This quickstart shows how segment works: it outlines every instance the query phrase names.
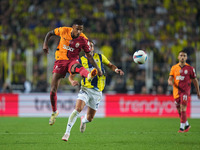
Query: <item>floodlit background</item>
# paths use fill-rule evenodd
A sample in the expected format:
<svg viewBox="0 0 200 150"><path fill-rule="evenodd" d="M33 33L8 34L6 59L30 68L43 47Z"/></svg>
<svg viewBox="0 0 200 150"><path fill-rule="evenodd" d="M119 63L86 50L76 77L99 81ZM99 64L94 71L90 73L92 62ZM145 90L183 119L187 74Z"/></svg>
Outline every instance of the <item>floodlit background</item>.
<svg viewBox="0 0 200 150"><path fill-rule="evenodd" d="M192 85L192 96L188 103L187 112L187 116L192 128L188 133L177 133L180 121L174 102L172 95L172 87L167 85L167 81L171 66L177 63L177 53L184 48L188 47L188 63L195 68L199 80L200 78L200 0L0 0L0 122L0 149L3 150L13 149L18 150L43 149L71 149L122 150L126 149L147 150L155 149L164 150L174 149L179 150L192 149L196 150L200 149L200 133L199 129L200 107L200 102L197 98L194 86ZM79 87L74 88L69 83L67 78L62 80L59 88L57 105L60 113L54 125L49 127L48 121L52 111L49 97L50 85L54 60L54 54L59 41L58 37L52 38L49 42L50 54L44 55L42 49L43 42L47 32L61 26L70 26L75 18L82 18L85 24L84 34L89 38L95 42L95 51L99 53L103 53L109 60L120 68L125 72L125 77L120 77L107 68L107 83L100 106L92 123L87 124L87 128L84 134L79 132L80 119L78 118L71 132L70 138L67 143L61 140L66 128L68 116L74 109L75 104ZM140 49L145 50L149 56L146 65L138 65L133 62L132 56L135 51ZM83 115L88 111L85 107L79 116ZM77 75L77 80L81 80L80 75Z"/></svg>
<svg viewBox="0 0 200 150"><path fill-rule="evenodd" d="M47 56L44 55L42 49L43 40L47 32L61 26L71 26L72 21L76 18L82 18L85 24L84 34L95 42L95 48L96 52L104 54L111 62L115 64L125 72L123 79L107 69L107 86L103 93L126 93L159 94L171 94L172 88L167 85L168 74L171 66L177 62L177 53L185 47L189 48L189 56L188 63L195 67L199 78L200 72L200 65L199 61L200 57L200 2L197 0L128 0L124 1L120 0L100 0L96 1L90 0L58 0L54 1L36 0L0 0L1 11L0 40L0 92L27 92L49 92L50 88L51 74L54 61L54 54L59 38L55 38L49 41L49 46L52 52ZM144 65L137 65L133 62L132 57L133 53L140 49L145 50L148 54L148 62ZM68 84L67 79L63 79L58 92L76 92L77 90ZM194 87L191 93L195 93ZM80 76L76 77L80 80Z"/></svg>

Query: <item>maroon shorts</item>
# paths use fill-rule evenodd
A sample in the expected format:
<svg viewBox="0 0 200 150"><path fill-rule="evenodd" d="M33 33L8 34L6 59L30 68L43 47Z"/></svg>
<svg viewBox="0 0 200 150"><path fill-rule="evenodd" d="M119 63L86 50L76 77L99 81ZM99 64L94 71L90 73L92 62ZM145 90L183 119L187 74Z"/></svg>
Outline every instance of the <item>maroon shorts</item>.
<svg viewBox="0 0 200 150"><path fill-rule="evenodd" d="M176 106L179 106L181 104L187 106L187 105L189 98L190 95L186 94L180 94L180 97L176 99L175 98L175 102Z"/></svg>
<svg viewBox="0 0 200 150"><path fill-rule="evenodd" d="M56 60L54 63L54 65L52 73L58 73L63 75L63 77L65 77L67 72L71 73L71 67L75 64L80 64L78 60L77 59L75 60Z"/></svg>

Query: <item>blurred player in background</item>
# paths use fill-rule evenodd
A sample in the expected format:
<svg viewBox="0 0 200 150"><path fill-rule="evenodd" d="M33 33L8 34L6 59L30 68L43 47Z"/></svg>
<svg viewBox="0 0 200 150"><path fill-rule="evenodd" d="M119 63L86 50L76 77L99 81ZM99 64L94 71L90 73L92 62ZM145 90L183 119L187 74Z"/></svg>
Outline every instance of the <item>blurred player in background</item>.
<svg viewBox="0 0 200 150"><path fill-rule="evenodd" d="M81 121L80 130L82 132L84 132L86 128L86 123L88 123L92 121L99 106L99 104L102 98L102 92L105 86L105 82L106 78L105 75L101 75L103 76L95 76L92 82L88 82L87 78L85 77L84 76L81 82L81 89L79 92L75 108L71 114L68 120L68 122L65 134L62 138L62 140L67 141L70 135L71 128L72 128L79 114L87 104L88 108L87 113L86 115L81 117ZM119 69L114 65L102 54L100 54L94 53L94 44L91 40L90 42L91 52L93 53L93 57L97 64L100 69L102 70L103 74L105 74L105 70L103 66L103 64L104 64L110 68L111 70L120 75L124 75L124 72L120 69ZM86 54L86 56L82 56L79 60L79 61L86 69L91 70L95 67L88 61L88 58ZM69 79L70 83L74 86L79 85L78 81L75 81L74 78L75 74L70 74Z"/></svg>
<svg viewBox="0 0 200 150"><path fill-rule="evenodd" d="M83 24L82 20L78 19L74 20L72 28L70 27L63 27L57 28L47 33L43 44L43 49L44 53L48 54L48 42L51 36L60 36L60 40L59 44L55 53L55 58L56 60L54 64L53 71L53 75L51 83L50 98L53 112L49 121L49 124L52 125L54 124L56 118L59 113L57 109L57 90L61 79L64 78L67 72L72 73L78 73L83 77L87 78L89 82L90 81L92 80L94 76L96 76L98 70L98 75L101 76L102 72L97 65L92 56L90 52L90 50L89 43L87 38L82 32L84 27ZM79 52L83 49L90 63L95 67L91 72L91 73L87 70L78 62L79 56Z"/></svg>
<svg viewBox="0 0 200 150"><path fill-rule="evenodd" d="M197 79L196 76L194 68L190 66L190 65L186 63L187 57L187 52L185 48L184 50L180 51L178 56L179 62L179 63L173 66L172 67L169 75L168 84L172 86L173 84L173 95L177 109L179 114L180 120L180 130L177 132L188 132L191 127L187 119L186 113L188 100L189 100L191 85L191 79L196 89L197 95L199 99L200 97L199 84Z"/></svg>

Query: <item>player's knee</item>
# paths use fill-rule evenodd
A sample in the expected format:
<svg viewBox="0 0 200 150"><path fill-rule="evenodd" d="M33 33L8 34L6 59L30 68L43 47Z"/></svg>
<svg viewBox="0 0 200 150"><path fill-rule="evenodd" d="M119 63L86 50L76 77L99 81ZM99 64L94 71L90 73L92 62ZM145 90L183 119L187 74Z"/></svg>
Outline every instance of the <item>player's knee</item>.
<svg viewBox="0 0 200 150"><path fill-rule="evenodd" d="M80 64L76 64L76 65L72 67L71 72L74 73L79 73L81 69L83 66Z"/></svg>
<svg viewBox="0 0 200 150"><path fill-rule="evenodd" d="M181 105L180 108L181 113L182 111L186 111L187 107L186 105Z"/></svg>
<svg viewBox="0 0 200 150"><path fill-rule="evenodd" d="M49 92L56 93L57 92L57 88L55 87L51 87L51 91Z"/></svg>

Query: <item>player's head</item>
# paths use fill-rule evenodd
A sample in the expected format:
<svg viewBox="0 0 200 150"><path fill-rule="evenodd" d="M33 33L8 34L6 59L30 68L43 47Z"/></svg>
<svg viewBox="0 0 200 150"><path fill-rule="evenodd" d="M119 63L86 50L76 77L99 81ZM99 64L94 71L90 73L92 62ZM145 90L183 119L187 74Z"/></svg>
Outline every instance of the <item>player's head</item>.
<svg viewBox="0 0 200 150"><path fill-rule="evenodd" d="M180 63L185 63L187 59L187 51L188 50L184 49L180 51L178 57Z"/></svg>
<svg viewBox="0 0 200 150"><path fill-rule="evenodd" d="M90 47L91 51L90 52L92 56L94 53L94 42L92 40L88 40L88 44ZM85 56L87 57L86 54Z"/></svg>
<svg viewBox="0 0 200 150"><path fill-rule="evenodd" d="M92 54L94 51L94 42L91 40L89 40L89 45L91 49Z"/></svg>
<svg viewBox="0 0 200 150"><path fill-rule="evenodd" d="M72 33L72 38L76 38L80 36L79 35L83 32L84 24L83 26L83 21L80 19L76 19L73 21L72 28L73 28Z"/></svg>

